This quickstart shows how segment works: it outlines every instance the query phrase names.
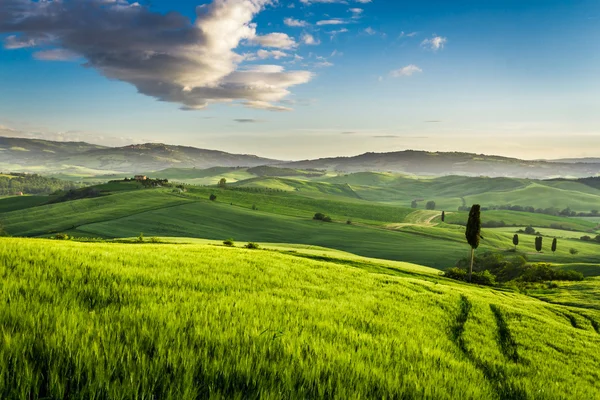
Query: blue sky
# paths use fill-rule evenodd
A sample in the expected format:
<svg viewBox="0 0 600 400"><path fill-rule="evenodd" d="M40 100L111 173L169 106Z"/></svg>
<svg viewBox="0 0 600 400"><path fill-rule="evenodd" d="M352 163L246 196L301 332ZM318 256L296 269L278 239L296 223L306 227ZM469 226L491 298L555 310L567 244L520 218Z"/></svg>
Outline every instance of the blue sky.
<svg viewBox="0 0 600 400"><path fill-rule="evenodd" d="M298 159L409 149L493 153L526 158L600 156L600 50L600 1L540 1L341 1L326 5L318 1L216 0L211 2L153 0L150 5L117 0L68 0L40 3L28 0L1 0L0 11L0 134L64 140L81 140L112 145L151 141L187 145L287 159Z"/></svg>

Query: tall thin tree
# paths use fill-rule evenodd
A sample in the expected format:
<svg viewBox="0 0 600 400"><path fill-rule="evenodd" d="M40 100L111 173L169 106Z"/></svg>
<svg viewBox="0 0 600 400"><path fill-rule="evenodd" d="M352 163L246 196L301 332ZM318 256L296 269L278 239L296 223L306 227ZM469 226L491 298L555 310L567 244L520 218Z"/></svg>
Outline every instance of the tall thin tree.
<svg viewBox="0 0 600 400"><path fill-rule="evenodd" d="M474 251L478 248L481 237L481 223L480 212L481 208L479 204L476 204L472 206L470 211L465 234L467 241L471 247L471 256L469 274L469 282L471 282L474 259Z"/></svg>
<svg viewBox="0 0 600 400"><path fill-rule="evenodd" d="M445 222L445 211L442 211L441 220L443 222Z"/></svg>
<svg viewBox="0 0 600 400"><path fill-rule="evenodd" d="M551 249L554 254L557 249L557 238L554 238L552 244Z"/></svg>
<svg viewBox="0 0 600 400"><path fill-rule="evenodd" d="M537 252L541 252L542 250L543 243L543 239L541 236L537 236L535 239L535 248Z"/></svg>
<svg viewBox="0 0 600 400"><path fill-rule="evenodd" d="M515 247L515 252L519 243L519 238L518 234L515 234L513 237L513 243Z"/></svg>

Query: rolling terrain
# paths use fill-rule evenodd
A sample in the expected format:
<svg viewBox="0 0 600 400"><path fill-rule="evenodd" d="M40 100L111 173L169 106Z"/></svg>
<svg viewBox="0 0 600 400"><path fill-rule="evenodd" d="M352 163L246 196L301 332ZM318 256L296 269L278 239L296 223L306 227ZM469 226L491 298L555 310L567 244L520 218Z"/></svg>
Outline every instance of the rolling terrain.
<svg viewBox="0 0 600 400"><path fill-rule="evenodd" d="M364 200L353 185L286 178L263 177L241 181L225 188L188 186L183 190L176 188L145 188L135 182L115 182L95 187L100 196L45 204L37 197L21 204L14 198L0 199L0 223L8 233L14 236L46 237L61 233L77 237L96 237L109 239L138 236L142 232L147 236L197 238L223 240L230 237L240 241L306 244L341 250L368 257L410 262L445 270L469 252L463 238L467 212L447 212L445 223L441 222L441 211L416 209L389 203ZM501 221L504 229L485 228L481 251L507 251L512 248L512 236L519 228L528 225L547 229L548 237L558 236L562 240L556 253L533 251L533 236L523 235L521 245L531 261L546 261L559 264L586 263L600 263L599 245L594 242L583 242L578 238L585 235L593 237L600 233L598 222L593 220L505 210L483 211L482 220L484 227ZM332 218L332 223L313 220L313 216L319 212ZM578 252L577 258L569 253L572 248ZM569 234L557 235L556 228ZM214 201L208 200L211 195L217 196Z"/></svg>
<svg viewBox="0 0 600 400"><path fill-rule="evenodd" d="M264 158L252 155L239 155L218 151L156 143L137 144L116 148L112 148L85 143L55 142L31 139L0 137L0 171L50 173L62 178L89 178L106 175L131 174L156 171L172 168L252 167L276 166L289 169L290 176L298 176L298 170L302 170L304 176L309 176L319 170L341 173L366 172L391 172L419 176L442 176L451 175L530 178L535 179L560 178L581 178L597 176L600 172L600 162L572 162L525 160L498 156L456 152L448 153L410 150L386 153L367 153L352 157L339 157L291 162ZM259 177L269 173L268 167L262 170L250 171Z"/></svg>
<svg viewBox="0 0 600 400"><path fill-rule="evenodd" d="M0 323L3 329L0 364L11 365L10 373L0 374L0 398L152 398L177 399L216 398L352 398L595 399L600 391L600 337L598 327L600 312L583 292L576 297L569 286L558 286L545 296L552 303L521 294L453 282L417 265L399 263L382 265L375 260L339 258L326 251L321 257L295 250L251 250L205 245L82 243L27 239L1 238L0 273L3 277L0 306Z"/></svg>
<svg viewBox="0 0 600 400"><path fill-rule="evenodd" d="M600 235L600 218L592 215L600 190L584 181L446 176L437 178L375 172L348 174L270 166L268 167L171 168L147 175L170 181L118 181L124 174L100 176L101 184L39 196L0 197L0 231L15 237L0 237L0 328L0 365L10 365L11 373L0 373L0 398L151 398L174 399L217 398L340 398L531 399L596 398L600 388L600 305L600 241L579 239ZM482 287L448 279L441 274L469 256L464 227L468 213L457 208L476 200L488 207L509 204L535 207L565 207L587 216L579 217L519 211L483 209L482 242L475 255L523 259L523 271L545 262L550 270L577 275L576 281L514 280ZM534 239L543 236L543 251L535 251ZM521 232L531 224L538 233L529 235ZM331 222L313 219L316 213L329 217ZM559 239L555 253L549 248L553 238ZM512 237L519 230L519 245L514 247ZM436 210L425 209L432 200Z"/></svg>

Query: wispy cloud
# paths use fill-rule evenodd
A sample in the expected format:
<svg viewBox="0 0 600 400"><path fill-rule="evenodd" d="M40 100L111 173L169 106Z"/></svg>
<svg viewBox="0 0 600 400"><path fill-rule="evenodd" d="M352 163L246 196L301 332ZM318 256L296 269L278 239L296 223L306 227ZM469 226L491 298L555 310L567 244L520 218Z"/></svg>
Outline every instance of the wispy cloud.
<svg viewBox="0 0 600 400"><path fill-rule="evenodd" d="M285 18L284 20L284 24L290 27L305 27L309 25L309 23L305 21L292 18Z"/></svg>
<svg viewBox="0 0 600 400"><path fill-rule="evenodd" d="M303 44L304 43L306 45L316 45L320 44L320 41L313 36L312 34L306 33L304 34L303 34L301 38Z"/></svg>
<svg viewBox="0 0 600 400"><path fill-rule="evenodd" d="M331 18L333 19L321 20L316 23L317 26L332 25L340 25L347 24L347 21L344 20L340 18Z"/></svg>
<svg viewBox="0 0 600 400"><path fill-rule="evenodd" d="M79 59L79 55L68 50L64 49L51 49L49 50L39 51L34 53L33 57L38 60L49 61L71 61Z"/></svg>
<svg viewBox="0 0 600 400"><path fill-rule="evenodd" d="M437 51L444 48L444 47L447 42L447 38L439 36L435 36L431 38L423 40L421 43L421 47L427 48L433 51Z"/></svg>
<svg viewBox="0 0 600 400"><path fill-rule="evenodd" d="M416 73L419 73L423 72L422 69L417 66L413 64L412 64L396 70L391 71L390 74L391 76L396 78L401 77L406 77L411 76Z"/></svg>

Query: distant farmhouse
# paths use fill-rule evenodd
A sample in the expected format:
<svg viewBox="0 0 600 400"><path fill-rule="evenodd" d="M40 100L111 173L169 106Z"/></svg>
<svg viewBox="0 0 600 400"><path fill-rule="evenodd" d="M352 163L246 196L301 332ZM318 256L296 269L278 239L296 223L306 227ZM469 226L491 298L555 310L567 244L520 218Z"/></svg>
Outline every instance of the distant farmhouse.
<svg viewBox="0 0 600 400"><path fill-rule="evenodd" d="M134 178L136 181L143 181L147 180L147 176L143 175L135 175Z"/></svg>

